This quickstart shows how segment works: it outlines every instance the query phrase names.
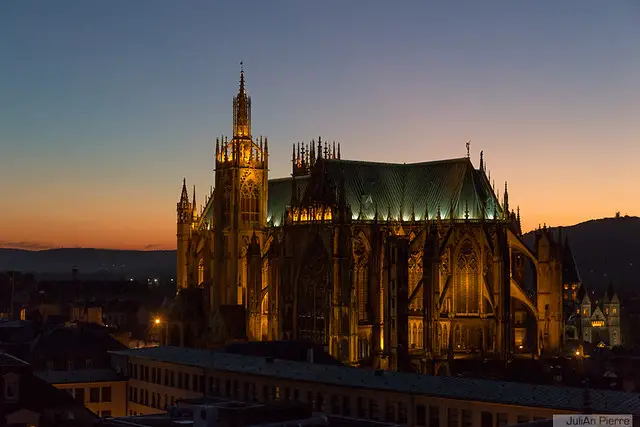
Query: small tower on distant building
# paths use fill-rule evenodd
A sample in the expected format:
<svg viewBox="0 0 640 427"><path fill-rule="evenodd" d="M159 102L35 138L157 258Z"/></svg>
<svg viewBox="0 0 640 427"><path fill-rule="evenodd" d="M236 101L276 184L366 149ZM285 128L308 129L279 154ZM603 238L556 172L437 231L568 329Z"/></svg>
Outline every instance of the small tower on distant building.
<svg viewBox="0 0 640 427"><path fill-rule="evenodd" d="M580 304L580 308L581 330L582 336L580 337L583 342L591 342L591 329L592 303L587 291L585 292Z"/></svg>
<svg viewBox="0 0 640 427"><path fill-rule="evenodd" d="M609 340L609 346L618 346L622 344L622 339L620 329L620 302L616 292L613 290L613 286L610 285L604 298L603 305L603 309L606 319L606 326L608 330Z"/></svg>

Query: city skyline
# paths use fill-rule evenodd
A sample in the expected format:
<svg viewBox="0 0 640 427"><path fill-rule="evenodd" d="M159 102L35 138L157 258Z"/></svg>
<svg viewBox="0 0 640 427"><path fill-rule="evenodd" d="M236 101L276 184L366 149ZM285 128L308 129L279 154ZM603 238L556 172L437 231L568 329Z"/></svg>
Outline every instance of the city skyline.
<svg viewBox="0 0 640 427"><path fill-rule="evenodd" d="M385 3L368 3L367 9L343 3L303 4L282 1L276 9L259 2L247 4L194 2L187 8L168 1L100 4L69 1L64 6L27 1L5 4L0 19L0 50L10 66L1 71L6 87L0 109L0 138L3 154L0 164L0 189L7 205L0 213L0 247L91 247L133 249L175 249L175 209L183 179L197 188L199 205L213 183L215 137L232 134L231 100L237 89L240 61L244 62L248 93L253 97L253 135L269 137L271 178L290 174L291 143L318 138L340 141L345 159L408 163L466 156L465 143L471 139L471 158L477 168L481 149L500 194L508 180L511 207L520 206L524 232L543 224L570 225L593 218L640 213L640 201L632 196L640 176L634 160L639 154L640 128L633 120L640 116L640 56L638 52L640 5L631 1L604 7L594 1L540 2L461 2L394 8Z"/></svg>

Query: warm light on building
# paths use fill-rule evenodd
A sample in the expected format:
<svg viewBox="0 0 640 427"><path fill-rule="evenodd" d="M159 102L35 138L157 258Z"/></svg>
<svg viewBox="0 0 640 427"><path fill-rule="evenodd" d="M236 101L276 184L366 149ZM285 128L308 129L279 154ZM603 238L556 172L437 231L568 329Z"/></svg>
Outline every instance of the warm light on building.
<svg viewBox="0 0 640 427"><path fill-rule="evenodd" d="M590 323L592 323L592 327L603 327L605 326L605 322L601 320L594 320Z"/></svg>
<svg viewBox="0 0 640 427"><path fill-rule="evenodd" d="M323 221L330 221L332 218L332 213L330 208L295 208L290 211L290 219L294 222L300 222Z"/></svg>

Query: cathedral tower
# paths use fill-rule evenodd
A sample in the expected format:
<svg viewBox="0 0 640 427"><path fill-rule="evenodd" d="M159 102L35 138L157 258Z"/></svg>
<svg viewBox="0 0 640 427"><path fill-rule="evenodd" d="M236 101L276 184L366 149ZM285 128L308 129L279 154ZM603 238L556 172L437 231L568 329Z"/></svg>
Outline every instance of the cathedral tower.
<svg viewBox="0 0 640 427"><path fill-rule="evenodd" d="M260 289L252 289L261 287L261 276L251 280L252 286L248 287L248 258L247 253L250 243L261 248L264 243L263 235L266 224L268 188L268 149L266 137L253 140L251 130L251 98L246 94L244 70L241 70L239 90L233 101L233 137L229 140L226 136L216 140L215 181L213 225L214 231L214 250L212 290L210 303L214 313L220 304L242 305L250 312L260 309L252 306L260 304Z"/></svg>
<svg viewBox="0 0 640 427"><path fill-rule="evenodd" d="M177 249L176 284L177 290L187 287L188 269L188 257L190 233L190 227L192 222L193 208L189 201L186 184L186 179L184 179L180 198L177 204Z"/></svg>

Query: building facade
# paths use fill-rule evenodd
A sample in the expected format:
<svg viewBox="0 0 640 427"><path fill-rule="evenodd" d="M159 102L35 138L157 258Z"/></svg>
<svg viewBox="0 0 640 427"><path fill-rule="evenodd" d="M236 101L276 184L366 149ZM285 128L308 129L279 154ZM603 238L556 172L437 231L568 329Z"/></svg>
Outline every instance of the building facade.
<svg viewBox="0 0 640 427"><path fill-rule="evenodd" d="M566 337L567 341L573 341L577 343L588 344L600 347L610 347L621 346L623 343L621 332L620 311L620 300L611 285L601 300L593 301L583 287L580 287L579 298L574 304L573 311L566 326Z"/></svg>
<svg viewBox="0 0 640 427"><path fill-rule="evenodd" d="M190 199L185 180L177 207L177 299L168 329L167 342L175 345L210 346L230 338L235 324L242 324L249 340L297 339L324 344L330 353L344 362L400 370L430 371L431 361L461 353L491 354L505 358L518 351L535 353L560 350L563 339L563 245L545 228L537 231L533 251L523 243L519 212L511 210L506 182L502 198L497 195L483 164L482 153L477 169L468 157L410 164L377 163L343 159L340 145L321 140L293 145L291 177L268 179L269 150L267 137L253 138L251 123L251 105L242 71L239 91L233 101L233 136L217 138L215 157L215 189L210 191L202 208L197 207L195 187Z"/></svg>
<svg viewBox="0 0 640 427"><path fill-rule="evenodd" d="M391 422L403 425L424 427L461 426L502 427L538 420L549 419L558 414L605 413L624 413L637 414L640 410L640 403L634 394L608 390L593 390L578 388L541 385L382 371L373 372L342 366L320 365L194 349L166 347L116 351L111 359L115 369L129 377L129 411L131 415L161 413L175 405L178 400L205 396L236 401L262 403L292 401L309 403L315 412L366 420Z"/></svg>

